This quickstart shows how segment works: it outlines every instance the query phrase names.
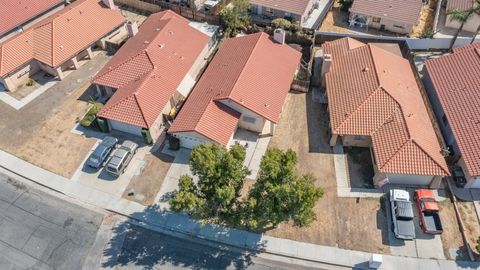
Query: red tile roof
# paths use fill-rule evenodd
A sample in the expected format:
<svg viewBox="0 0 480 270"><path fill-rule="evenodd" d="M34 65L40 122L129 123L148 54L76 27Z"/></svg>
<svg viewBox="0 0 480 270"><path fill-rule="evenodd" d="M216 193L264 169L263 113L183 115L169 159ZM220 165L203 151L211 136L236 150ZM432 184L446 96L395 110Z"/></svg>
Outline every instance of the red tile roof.
<svg viewBox="0 0 480 270"><path fill-rule="evenodd" d="M2 0L0 3L0 35L4 34L13 30L17 27L35 18L43 13L48 11L64 3L64 0L20 0Z"/></svg>
<svg viewBox="0 0 480 270"><path fill-rule="evenodd" d="M108 86L118 89L113 96L97 115L105 118L146 128L150 128L191 68L194 63L208 43L210 38L206 35L190 26L188 20L171 11L165 11L149 16L142 25L137 35L129 39L108 63L93 79L93 83Z"/></svg>
<svg viewBox="0 0 480 270"><path fill-rule="evenodd" d="M218 52L194 89L169 130L170 133L195 131L208 138L226 146L238 123L239 114L223 105L221 101L231 101L273 122L277 123L286 97L289 91L296 70L300 62L301 54L287 45L281 45L272 41L266 33L258 33L250 35L225 40Z"/></svg>
<svg viewBox="0 0 480 270"><path fill-rule="evenodd" d="M472 45L455 49L453 54L443 56L439 58L426 61L426 70L431 80L452 131L454 135L462 156L466 164L468 172L471 176L480 176L480 67L480 43L475 43Z"/></svg>
<svg viewBox="0 0 480 270"><path fill-rule="evenodd" d="M323 44L324 52L332 55L332 64L329 71L326 75L326 84L332 130L334 134L347 135L371 136L375 158L379 171L386 173L395 173L419 175L435 175L442 176L448 174L448 169L444 158L441 154L441 149L419 89L408 60L370 44L364 44L351 38L345 38Z"/></svg>
<svg viewBox="0 0 480 270"><path fill-rule="evenodd" d="M303 15L306 11L307 8L309 4L312 0L251 0L250 3L252 4L270 8L295 14Z"/></svg>
<svg viewBox="0 0 480 270"><path fill-rule="evenodd" d="M0 76L4 76L16 70L29 61L34 59L44 63L52 67L57 67L115 29L124 24L125 19L121 14L119 10L114 10L104 7L100 0L78 0L60 11L39 22L22 33L15 36L0 44Z"/></svg>
<svg viewBox="0 0 480 270"><path fill-rule="evenodd" d="M401 22L416 25L419 19L423 4L422 0L355 0L350 10L351 13L361 14L364 15L387 19L391 20L395 22Z"/></svg>
<svg viewBox="0 0 480 270"><path fill-rule="evenodd" d="M469 0L448 0L447 2L447 6L446 10L449 11L456 9L457 10L463 11L468 9L472 7L474 2L475 1Z"/></svg>

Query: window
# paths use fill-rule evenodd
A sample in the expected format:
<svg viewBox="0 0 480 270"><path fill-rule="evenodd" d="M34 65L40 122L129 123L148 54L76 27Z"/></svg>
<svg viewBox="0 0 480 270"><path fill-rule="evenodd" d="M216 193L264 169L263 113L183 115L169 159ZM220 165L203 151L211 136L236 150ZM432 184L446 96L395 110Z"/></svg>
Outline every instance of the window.
<svg viewBox="0 0 480 270"><path fill-rule="evenodd" d="M373 17L372 21L374 22L372 23L380 23L381 19L382 18L377 17Z"/></svg>
<svg viewBox="0 0 480 270"><path fill-rule="evenodd" d="M243 121L248 123L255 124L256 120L256 118L247 116L243 116Z"/></svg>
<svg viewBox="0 0 480 270"><path fill-rule="evenodd" d="M287 17L292 17L291 13L287 12L286 11L284 16Z"/></svg>
<svg viewBox="0 0 480 270"><path fill-rule="evenodd" d="M395 25L394 23L393 27L397 28L404 29L404 26L399 25Z"/></svg>

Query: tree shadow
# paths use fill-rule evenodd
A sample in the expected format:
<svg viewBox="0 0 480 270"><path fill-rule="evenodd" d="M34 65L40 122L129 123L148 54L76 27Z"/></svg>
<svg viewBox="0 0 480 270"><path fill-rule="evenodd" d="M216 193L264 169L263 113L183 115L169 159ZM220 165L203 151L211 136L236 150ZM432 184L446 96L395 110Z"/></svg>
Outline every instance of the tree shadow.
<svg viewBox="0 0 480 270"><path fill-rule="evenodd" d="M239 230L208 224L201 224L185 215L162 210L157 206L150 206L145 211L132 214L132 218L139 221L143 224L150 224L160 227L170 233L166 234L147 229L150 226L143 226L135 225L135 222L123 222L114 227L113 236L104 252L105 260L101 266L110 268L136 266L145 269L167 268L176 266L180 266L193 269L225 269L229 268L244 269L252 264L252 258L264 250L264 245L261 241L261 235ZM229 243L242 243L242 249L229 245ZM182 237L173 237L172 234Z"/></svg>

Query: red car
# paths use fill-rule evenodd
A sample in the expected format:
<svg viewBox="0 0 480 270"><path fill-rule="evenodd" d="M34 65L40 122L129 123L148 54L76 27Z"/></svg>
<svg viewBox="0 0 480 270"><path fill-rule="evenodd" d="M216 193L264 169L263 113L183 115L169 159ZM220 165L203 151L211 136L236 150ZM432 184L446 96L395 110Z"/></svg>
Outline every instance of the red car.
<svg viewBox="0 0 480 270"><path fill-rule="evenodd" d="M442 234L443 230L439 213L439 205L435 198L434 193L430 190L422 189L420 190L416 190L414 195L414 199L416 203L419 212L420 220L420 225L424 233L431 234Z"/></svg>

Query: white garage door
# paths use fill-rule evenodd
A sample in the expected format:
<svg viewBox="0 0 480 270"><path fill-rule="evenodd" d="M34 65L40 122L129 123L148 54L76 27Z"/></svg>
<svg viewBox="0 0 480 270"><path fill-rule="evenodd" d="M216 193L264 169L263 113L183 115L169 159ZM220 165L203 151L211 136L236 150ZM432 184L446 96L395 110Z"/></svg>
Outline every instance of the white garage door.
<svg viewBox="0 0 480 270"><path fill-rule="evenodd" d="M138 136L142 136L141 130L143 130L140 127L131 125L116 121L112 120L110 120L110 122L112 129L119 131L125 132L130 134Z"/></svg>
<svg viewBox="0 0 480 270"><path fill-rule="evenodd" d="M388 174L389 182L393 184L414 185L429 186L432 180L433 180L433 176L427 176L413 175L393 174Z"/></svg>
<svg viewBox="0 0 480 270"><path fill-rule="evenodd" d="M180 140L180 146L185 148L192 149L197 145L202 144L204 141L197 138L182 135L178 135L177 133L176 137Z"/></svg>

